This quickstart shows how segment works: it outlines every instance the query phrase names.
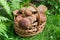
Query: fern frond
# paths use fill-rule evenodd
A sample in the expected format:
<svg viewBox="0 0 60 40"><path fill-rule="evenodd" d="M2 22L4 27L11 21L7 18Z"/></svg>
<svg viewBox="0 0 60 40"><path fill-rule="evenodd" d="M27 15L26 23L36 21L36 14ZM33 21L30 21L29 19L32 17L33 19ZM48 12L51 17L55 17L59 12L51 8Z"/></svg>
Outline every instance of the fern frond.
<svg viewBox="0 0 60 40"><path fill-rule="evenodd" d="M3 21L11 21L11 20L5 17L1 16L0 17L0 22Z"/></svg>
<svg viewBox="0 0 60 40"><path fill-rule="evenodd" d="M0 23L0 35L5 36L7 38L8 38L7 33L6 35L7 28L5 24L1 22Z"/></svg>
<svg viewBox="0 0 60 40"><path fill-rule="evenodd" d="M11 0L12 4L11 2L11 9L14 10L19 9L24 5L22 4L27 3L31 1L29 0Z"/></svg>
<svg viewBox="0 0 60 40"><path fill-rule="evenodd" d="M0 0L0 3L6 11L9 16L12 17L9 5L8 4L6 1L7 0Z"/></svg>
<svg viewBox="0 0 60 40"><path fill-rule="evenodd" d="M5 30L7 30L6 27L7 26L2 23L0 23L0 34L5 33Z"/></svg>
<svg viewBox="0 0 60 40"><path fill-rule="evenodd" d="M12 4L11 2L11 9L14 10L21 8L20 7L20 3L19 5L20 0L11 0Z"/></svg>

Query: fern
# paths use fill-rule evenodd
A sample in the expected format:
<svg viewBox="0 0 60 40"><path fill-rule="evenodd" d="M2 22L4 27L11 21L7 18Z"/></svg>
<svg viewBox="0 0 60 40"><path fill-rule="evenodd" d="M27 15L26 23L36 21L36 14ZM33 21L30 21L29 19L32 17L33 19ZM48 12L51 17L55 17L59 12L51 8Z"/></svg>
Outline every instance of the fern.
<svg viewBox="0 0 60 40"><path fill-rule="evenodd" d="M12 10L20 9L20 8L24 6L22 5L31 1L32 0L11 0L12 4L11 2L10 5Z"/></svg>
<svg viewBox="0 0 60 40"><path fill-rule="evenodd" d="M0 23L0 32L4 32L5 29L6 31L6 26L4 24Z"/></svg>
<svg viewBox="0 0 60 40"><path fill-rule="evenodd" d="M20 0L11 0L12 4L11 2L11 6L10 4L12 10L15 10L20 8L20 3L19 5Z"/></svg>
<svg viewBox="0 0 60 40"><path fill-rule="evenodd" d="M5 22L0 22L0 35L5 36L7 38L8 38L7 33L6 35L7 27L5 26L8 26L3 23Z"/></svg>
<svg viewBox="0 0 60 40"><path fill-rule="evenodd" d="M0 17L0 35L4 36L4 37L8 38L7 33L6 35L7 30L7 26L10 26L11 23L9 23L10 20L10 22L12 21L11 20L5 17L1 16Z"/></svg>
<svg viewBox="0 0 60 40"><path fill-rule="evenodd" d="M6 29L6 25L4 25L4 24L0 22L0 34L5 33L5 30L8 30Z"/></svg>
<svg viewBox="0 0 60 40"><path fill-rule="evenodd" d="M6 1L7 0L0 0L0 3L6 11L10 17L12 17L9 5L8 4Z"/></svg>
<svg viewBox="0 0 60 40"><path fill-rule="evenodd" d="M0 17L0 22L3 21L11 21L11 20L5 17L1 16Z"/></svg>

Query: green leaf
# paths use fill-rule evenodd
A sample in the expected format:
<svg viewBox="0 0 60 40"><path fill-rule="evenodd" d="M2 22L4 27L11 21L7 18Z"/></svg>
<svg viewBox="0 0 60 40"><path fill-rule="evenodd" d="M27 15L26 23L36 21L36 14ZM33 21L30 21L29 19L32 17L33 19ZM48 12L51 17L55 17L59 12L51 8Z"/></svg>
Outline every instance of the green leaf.
<svg viewBox="0 0 60 40"><path fill-rule="evenodd" d="M0 35L4 36L4 37L8 38L8 35L6 34L7 28L7 24L6 26L4 22L0 22Z"/></svg>
<svg viewBox="0 0 60 40"><path fill-rule="evenodd" d="M58 9L60 7L57 5L55 5L55 8Z"/></svg>
<svg viewBox="0 0 60 40"><path fill-rule="evenodd" d="M11 21L11 20L5 17L1 16L0 17L0 22L3 21Z"/></svg>
<svg viewBox="0 0 60 40"><path fill-rule="evenodd" d="M20 3L19 5L20 0L12 0L11 3L12 1L11 5L11 9L14 10L21 8L20 7Z"/></svg>
<svg viewBox="0 0 60 40"><path fill-rule="evenodd" d="M6 29L6 25L4 25L4 24L0 22L0 34L5 33L5 30L8 30Z"/></svg>
<svg viewBox="0 0 60 40"><path fill-rule="evenodd" d="M0 2L3 7L11 18L12 15L11 14L10 8L7 2L5 1L7 0L0 0Z"/></svg>

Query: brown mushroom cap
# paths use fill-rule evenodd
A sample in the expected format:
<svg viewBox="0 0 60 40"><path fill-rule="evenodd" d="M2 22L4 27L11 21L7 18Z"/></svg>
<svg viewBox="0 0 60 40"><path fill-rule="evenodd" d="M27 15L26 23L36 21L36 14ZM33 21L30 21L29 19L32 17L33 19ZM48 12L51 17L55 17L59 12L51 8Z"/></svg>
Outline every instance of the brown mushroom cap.
<svg viewBox="0 0 60 40"><path fill-rule="evenodd" d="M32 15L32 13L28 8L25 10L25 14L28 16Z"/></svg>
<svg viewBox="0 0 60 40"><path fill-rule="evenodd" d="M40 5L40 7L39 5L37 9L41 12L39 13L45 13L47 11L47 7L43 5Z"/></svg>
<svg viewBox="0 0 60 40"><path fill-rule="evenodd" d="M46 15L44 14L40 14L40 23L42 23L46 21ZM38 19L38 14L36 14L35 15Z"/></svg>
<svg viewBox="0 0 60 40"><path fill-rule="evenodd" d="M45 22L46 20L46 15L40 14L40 19L41 23Z"/></svg>
<svg viewBox="0 0 60 40"><path fill-rule="evenodd" d="M14 12L13 10L13 13L16 17L18 14L19 10L15 10Z"/></svg>
<svg viewBox="0 0 60 40"><path fill-rule="evenodd" d="M23 15L26 9L26 7L24 7L20 9L20 11Z"/></svg>
<svg viewBox="0 0 60 40"><path fill-rule="evenodd" d="M32 24L35 20L36 22L36 17L33 13L32 15L27 17L30 21Z"/></svg>
<svg viewBox="0 0 60 40"><path fill-rule="evenodd" d="M19 25L24 29L26 29L30 27L31 25L30 21L28 20L30 19L24 18L19 21Z"/></svg>
<svg viewBox="0 0 60 40"><path fill-rule="evenodd" d="M20 10L20 13L21 11L24 16L28 16L32 15L32 13L28 8L24 7Z"/></svg>
<svg viewBox="0 0 60 40"><path fill-rule="evenodd" d="M35 8L34 8L31 6L29 6L28 9L32 12L36 12Z"/></svg>
<svg viewBox="0 0 60 40"><path fill-rule="evenodd" d="M18 22L23 18L21 15L18 15L15 20Z"/></svg>

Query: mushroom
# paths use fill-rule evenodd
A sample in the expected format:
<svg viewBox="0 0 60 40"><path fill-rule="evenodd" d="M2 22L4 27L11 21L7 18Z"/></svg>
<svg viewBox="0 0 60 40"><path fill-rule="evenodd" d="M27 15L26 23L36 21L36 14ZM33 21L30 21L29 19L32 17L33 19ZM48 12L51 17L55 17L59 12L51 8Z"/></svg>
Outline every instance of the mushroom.
<svg viewBox="0 0 60 40"><path fill-rule="evenodd" d="M36 10L31 6L29 6L28 9L32 12L36 12Z"/></svg>
<svg viewBox="0 0 60 40"><path fill-rule="evenodd" d="M46 15L40 14L40 22L42 23L46 21Z"/></svg>
<svg viewBox="0 0 60 40"><path fill-rule="evenodd" d="M19 15L14 19L18 22L23 18L21 15Z"/></svg>
<svg viewBox="0 0 60 40"><path fill-rule="evenodd" d="M28 8L24 7L19 11L22 12L23 16L28 16L32 15L32 13Z"/></svg>
<svg viewBox="0 0 60 40"><path fill-rule="evenodd" d="M46 21L46 15L44 14L40 14L39 18L40 16L40 23L42 23ZM35 15L38 19L38 14L36 14Z"/></svg>
<svg viewBox="0 0 60 40"><path fill-rule="evenodd" d="M31 27L31 24L29 19L28 18L24 18L19 21L19 25L24 29L27 29Z"/></svg>
<svg viewBox="0 0 60 40"><path fill-rule="evenodd" d="M47 7L43 5L39 5L41 6L37 6L39 7L37 9L41 12L39 13L43 13L43 14L47 11Z"/></svg>
<svg viewBox="0 0 60 40"><path fill-rule="evenodd" d="M27 16L31 16L32 14L32 12L27 8L25 11L25 13Z"/></svg>
<svg viewBox="0 0 60 40"><path fill-rule="evenodd" d="M26 7L24 7L20 9L20 11L23 16L24 17L25 17L25 13Z"/></svg>
<svg viewBox="0 0 60 40"><path fill-rule="evenodd" d="M16 16L20 14L18 14L19 10L15 10L14 12L13 10L13 14Z"/></svg>
<svg viewBox="0 0 60 40"><path fill-rule="evenodd" d="M40 7L39 5L37 9L40 11L40 23L42 23L46 21L46 17L45 12L47 11L47 7L43 5L40 5ZM38 16L37 13L36 16Z"/></svg>
<svg viewBox="0 0 60 40"><path fill-rule="evenodd" d="M32 24L35 20L36 22L36 17L33 13L32 15L27 17L30 21Z"/></svg>

